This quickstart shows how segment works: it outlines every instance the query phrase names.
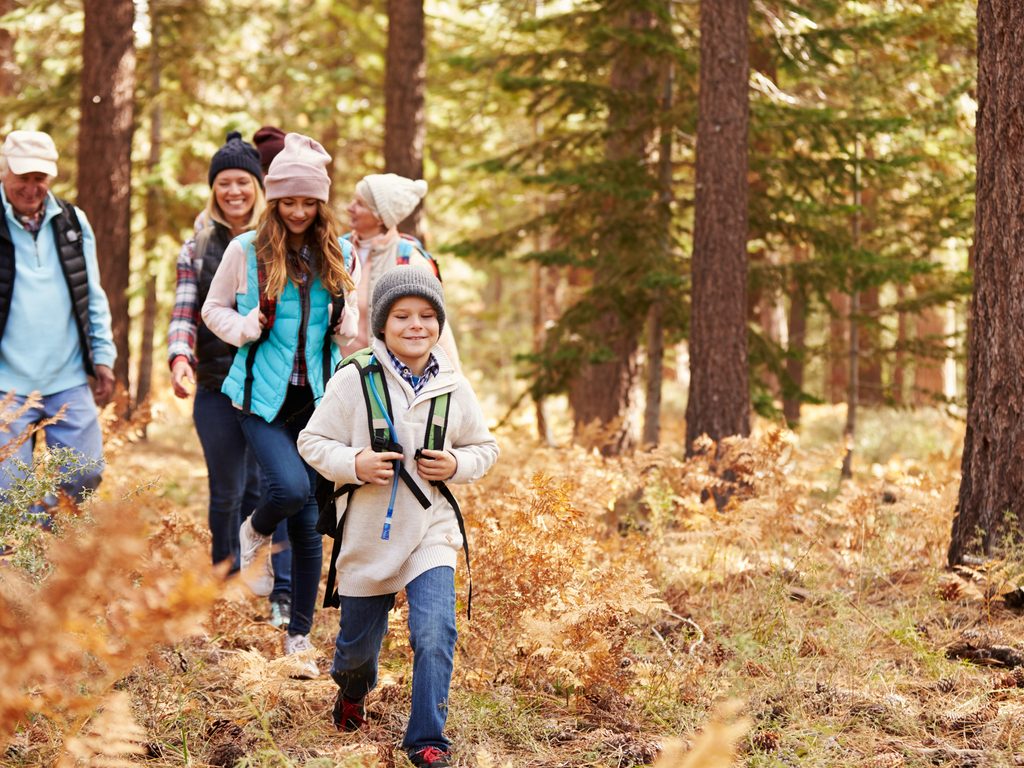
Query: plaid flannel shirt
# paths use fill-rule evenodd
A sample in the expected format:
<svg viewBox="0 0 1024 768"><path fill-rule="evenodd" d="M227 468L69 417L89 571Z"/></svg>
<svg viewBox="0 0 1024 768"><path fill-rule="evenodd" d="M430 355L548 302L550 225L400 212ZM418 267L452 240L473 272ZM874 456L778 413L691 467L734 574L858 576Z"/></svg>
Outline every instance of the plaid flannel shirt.
<svg viewBox="0 0 1024 768"><path fill-rule="evenodd" d="M388 348L388 353L395 368L401 377L409 383L415 393L418 394L432 377L439 373L439 365L433 354L431 354L422 374L420 376L416 376L412 373L411 369L400 360Z"/></svg>
<svg viewBox="0 0 1024 768"><path fill-rule="evenodd" d="M184 356L194 370L197 363L194 353L201 308L198 303L198 277L200 265L195 253L195 238L191 238L183 245L176 263L176 282L175 299L168 331L168 362L170 366L178 356Z"/></svg>

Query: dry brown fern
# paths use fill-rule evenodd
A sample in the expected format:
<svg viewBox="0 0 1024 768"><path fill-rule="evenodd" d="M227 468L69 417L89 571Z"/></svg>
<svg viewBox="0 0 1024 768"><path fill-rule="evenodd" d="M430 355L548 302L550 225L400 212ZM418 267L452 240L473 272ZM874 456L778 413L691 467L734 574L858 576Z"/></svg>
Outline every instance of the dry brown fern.
<svg viewBox="0 0 1024 768"><path fill-rule="evenodd" d="M94 506L95 525L80 523L63 539L53 541L48 554L54 570L41 584L34 584L10 568L0 572L0 723L0 742L5 742L30 713L39 712L66 724L66 731L72 738L110 692L112 686L159 645L175 641L194 631L220 590L220 579L207 564L205 551L194 547L182 550L169 541L152 551L148 545L136 502Z"/></svg>

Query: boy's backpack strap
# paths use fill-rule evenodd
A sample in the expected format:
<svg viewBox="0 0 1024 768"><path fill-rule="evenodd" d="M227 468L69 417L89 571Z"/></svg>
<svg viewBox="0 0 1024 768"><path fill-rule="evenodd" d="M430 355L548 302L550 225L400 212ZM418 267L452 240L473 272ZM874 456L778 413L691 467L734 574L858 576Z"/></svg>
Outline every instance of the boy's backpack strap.
<svg viewBox="0 0 1024 768"><path fill-rule="evenodd" d="M331 482L331 488L329 504L325 507L321 500L320 515L317 526L317 531L323 535L330 535L334 541L331 552L323 604L323 608L340 607L340 597L336 588L337 576L336 562L340 553L342 541L344 525L346 517L342 516L341 520L335 524L336 516L335 505L336 499L343 495L350 494L359 486L352 484L345 485L335 491ZM322 530L322 525L325 521L325 511L329 507L331 528L327 530ZM325 484L330 482L320 478Z"/></svg>
<svg viewBox="0 0 1024 768"><path fill-rule="evenodd" d="M468 587L467 604L467 619L471 619L472 587L472 579L468 538L464 519L459 505L455 497L445 483L441 481L434 481L432 483L453 508L463 541L463 550L467 568L467 583Z"/></svg>
<svg viewBox="0 0 1024 768"><path fill-rule="evenodd" d="M450 393L446 392L432 399L428 415L426 429L423 442L423 447L432 450L444 450L445 438L448 425L448 420L450 400Z"/></svg>
<svg viewBox="0 0 1024 768"><path fill-rule="evenodd" d="M423 447L432 450L444 450L446 434L450 409L450 392L445 392L432 399L428 415ZM464 519L459 505L454 495L444 482L434 481L432 483L453 508L463 540L463 549L467 567L468 596L467 601L467 619L471 618L472 581L468 540Z"/></svg>

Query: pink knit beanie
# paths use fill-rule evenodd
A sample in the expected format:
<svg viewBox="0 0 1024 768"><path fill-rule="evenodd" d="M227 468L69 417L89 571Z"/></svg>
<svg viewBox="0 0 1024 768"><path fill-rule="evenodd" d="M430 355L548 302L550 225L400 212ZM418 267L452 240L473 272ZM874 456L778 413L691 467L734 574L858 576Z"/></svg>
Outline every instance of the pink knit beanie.
<svg viewBox="0 0 1024 768"><path fill-rule="evenodd" d="M330 185L330 180L326 168L331 158L320 143L309 137L295 133L289 133L285 136L284 147L271 163L264 181L267 201L288 197L308 197L327 202Z"/></svg>

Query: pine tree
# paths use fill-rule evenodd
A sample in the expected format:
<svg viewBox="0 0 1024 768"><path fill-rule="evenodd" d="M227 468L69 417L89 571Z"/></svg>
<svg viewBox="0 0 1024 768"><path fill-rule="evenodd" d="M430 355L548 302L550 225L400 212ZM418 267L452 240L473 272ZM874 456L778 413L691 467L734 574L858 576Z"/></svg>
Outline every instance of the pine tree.
<svg viewBox="0 0 1024 768"><path fill-rule="evenodd" d="M1020 150L1024 121L1019 95L1024 87L1024 6L1005 0L980 0L978 4L978 43L977 194L974 285L968 354L967 428L962 461L962 477L948 556L950 565L961 564L970 553L991 554L1009 528L1017 532L1024 517L1024 475L1021 471L1021 446L1024 442L1024 423L1019 416L1024 408L1024 328L1020 321L1024 308L1020 277L1024 272L1024 220L1020 215L1020 201L1024 195L1024 157Z"/></svg>
<svg viewBox="0 0 1024 768"><path fill-rule="evenodd" d="M130 271L131 153L134 124L135 53L134 44L134 5L132 0L85 0L85 20L80 108L78 202L89 218L95 232L101 281L111 307L113 337L117 348L115 378L124 389L128 389L130 355L128 297Z"/></svg>
<svg viewBox="0 0 1024 768"><path fill-rule="evenodd" d="M388 0L388 36L384 91L385 98L384 143L385 171L416 179L423 177L423 157L426 128L425 103L426 59L425 25L423 0ZM409 217L398 226L401 230L422 239L420 223L422 202Z"/></svg>
<svg viewBox="0 0 1024 768"><path fill-rule="evenodd" d="M746 312L748 211L747 206L747 139L749 115L748 0L726 0L714 3L704 0L701 4L701 50L694 246L692 265L692 309L690 329L690 386L686 412L687 453L692 451L695 440L704 434L717 441L730 435L749 435L750 400L748 377Z"/></svg>

